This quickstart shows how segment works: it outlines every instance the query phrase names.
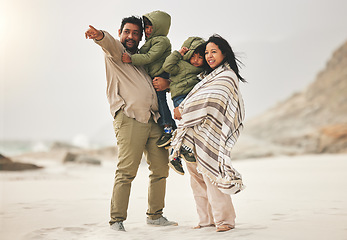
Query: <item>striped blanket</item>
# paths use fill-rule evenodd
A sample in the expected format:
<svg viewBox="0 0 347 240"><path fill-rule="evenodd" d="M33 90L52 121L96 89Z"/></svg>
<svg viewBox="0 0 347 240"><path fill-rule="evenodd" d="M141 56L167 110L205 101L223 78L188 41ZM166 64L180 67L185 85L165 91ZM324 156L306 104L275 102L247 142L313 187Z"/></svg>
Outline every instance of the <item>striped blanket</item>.
<svg viewBox="0 0 347 240"><path fill-rule="evenodd" d="M203 78L191 91L183 102L179 106L182 118L179 123L175 136L171 144L172 148L170 159L180 156L180 149L183 144L193 149L197 161L198 171L202 174L206 175L223 192L229 194L236 194L244 188L241 175L232 167L231 160L231 151L238 138L244 116L244 106L242 97L239 91L238 78L228 64L225 64L220 66L208 75Z"/></svg>

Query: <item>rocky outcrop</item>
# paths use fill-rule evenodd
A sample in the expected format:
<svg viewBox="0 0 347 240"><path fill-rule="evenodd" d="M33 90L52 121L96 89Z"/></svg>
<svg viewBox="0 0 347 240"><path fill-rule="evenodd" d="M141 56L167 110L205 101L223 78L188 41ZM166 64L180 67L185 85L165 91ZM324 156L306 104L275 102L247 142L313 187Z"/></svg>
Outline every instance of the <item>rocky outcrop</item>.
<svg viewBox="0 0 347 240"><path fill-rule="evenodd" d="M293 95L262 114L246 122L244 132L248 139L252 138L256 139L264 145L277 150L281 154L322 153L343 153L347 152L347 42L334 52L332 57L326 65L325 69L318 74L315 81L311 84L303 91ZM239 144L244 144L249 146L249 143L241 140ZM252 152L252 147L248 149Z"/></svg>
<svg viewBox="0 0 347 240"><path fill-rule="evenodd" d="M318 144L318 152L324 152L333 153L340 152L347 153L347 123L343 124L338 124L334 125L326 126L320 129L319 139Z"/></svg>
<svg viewBox="0 0 347 240"><path fill-rule="evenodd" d="M11 159L0 154L0 171L16 171L31 170L40 169L43 168L34 164L12 161Z"/></svg>
<svg viewBox="0 0 347 240"><path fill-rule="evenodd" d="M109 160L114 161L117 157L117 147L113 146L111 147L107 147L96 149L80 149L76 150L72 149L66 149L65 151L65 155L63 159L63 163L73 162L74 163L90 164L95 165L100 165L102 161L107 160Z"/></svg>
<svg viewBox="0 0 347 240"><path fill-rule="evenodd" d="M101 165L101 163L100 159L97 158L89 155L83 154L77 154L69 152L68 152L64 158L63 161L63 163L71 163L86 164L97 165Z"/></svg>

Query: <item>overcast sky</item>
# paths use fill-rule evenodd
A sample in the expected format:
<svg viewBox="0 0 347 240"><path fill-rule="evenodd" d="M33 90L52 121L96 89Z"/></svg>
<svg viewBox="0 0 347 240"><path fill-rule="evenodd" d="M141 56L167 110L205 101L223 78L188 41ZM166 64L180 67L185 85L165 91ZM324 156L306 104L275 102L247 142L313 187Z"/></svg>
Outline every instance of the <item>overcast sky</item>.
<svg viewBox="0 0 347 240"><path fill-rule="evenodd" d="M318 72L324 69L326 63L334 51L347 40L347 0L293 0L289 1L273 0L252 1L244 0L207 1L137 0L132 1L104 0L95 1L85 0L0 0L0 7L0 75L1 79L0 102L0 140L56 140L65 141L113 139L112 119L105 93L106 89L105 70L102 50L93 41L84 39L84 33L90 24L97 28L106 30L116 37L122 17L133 15L142 15L154 10L164 10L172 16L172 23L169 35L173 50L179 49L184 40L190 36L200 36L206 39L215 32L227 39L245 66L240 71L249 83L241 85L246 108L246 118L251 118L273 106L278 102L303 89L314 80Z"/></svg>

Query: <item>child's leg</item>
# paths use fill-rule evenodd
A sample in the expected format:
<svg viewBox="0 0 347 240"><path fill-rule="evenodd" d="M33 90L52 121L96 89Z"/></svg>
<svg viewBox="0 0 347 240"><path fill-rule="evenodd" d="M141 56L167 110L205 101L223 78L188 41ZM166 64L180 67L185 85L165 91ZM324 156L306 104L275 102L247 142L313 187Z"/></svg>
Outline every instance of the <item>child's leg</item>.
<svg viewBox="0 0 347 240"><path fill-rule="evenodd" d="M166 96L166 91L158 91L157 94L158 103L159 111L161 117L158 120L158 124L164 128L164 130L163 134L159 140L157 142L157 146L160 147L166 147L170 145L172 135L173 131L177 128L175 121L172 117L171 112L168 106ZM169 74L165 72L163 73L158 76L167 79L169 78Z"/></svg>
<svg viewBox="0 0 347 240"><path fill-rule="evenodd" d="M183 100L184 100L187 95L188 94L183 94L185 95L180 95L173 98L172 97L174 108L178 107Z"/></svg>
<svg viewBox="0 0 347 240"><path fill-rule="evenodd" d="M185 95L181 95L173 97L172 99L174 107L174 118L178 120L182 119L181 118L181 115L179 109L178 111L178 106L183 102L187 95L188 94L183 94Z"/></svg>
<svg viewBox="0 0 347 240"><path fill-rule="evenodd" d="M161 116L158 121L159 125L165 127L171 127L173 130L177 128L176 125L175 121L172 117L171 112L168 106L167 101L166 94L166 90L162 91L157 91L157 96L159 108L159 112ZM165 79L169 79L170 75L166 72L161 73L163 74L158 75L158 77L161 77Z"/></svg>
<svg viewBox="0 0 347 240"><path fill-rule="evenodd" d="M159 120L158 121L159 125L164 126L162 127L167 127L171 126L173 129L173 130L177 128L176 125L176 124L172 117L171 112L168 106L167 101L166 95L166 91L158 91L157 94L159 108L159 112L161 116Z"/></svg>
<svg viewBox="0 0 347 240"><path fill-rule="evenodd" d="M161 92L157 92L159 109L159 112L161 116L158 121L159 125L163 127L163 132L162 136L158 139L157 144L158 147L167 147L170 145L173 131L177 128L175 122L172 118L171 113L167 104L166 99L166 91L159 91Z"/></svg>

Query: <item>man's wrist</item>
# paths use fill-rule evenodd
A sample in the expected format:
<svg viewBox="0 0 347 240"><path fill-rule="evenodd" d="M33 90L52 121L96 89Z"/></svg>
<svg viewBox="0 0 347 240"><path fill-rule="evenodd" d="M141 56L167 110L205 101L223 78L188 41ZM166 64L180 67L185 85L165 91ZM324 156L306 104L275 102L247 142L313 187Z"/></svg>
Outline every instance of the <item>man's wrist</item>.
<svg viewBox="0 0 347 240"><path fill-rule="evenodd" d="M101 30L98 31L101 32L102 36L100 39L96 39L98 38L94 39L97 41L101 41L104 37L105 35L103 31Z"/></svg>

